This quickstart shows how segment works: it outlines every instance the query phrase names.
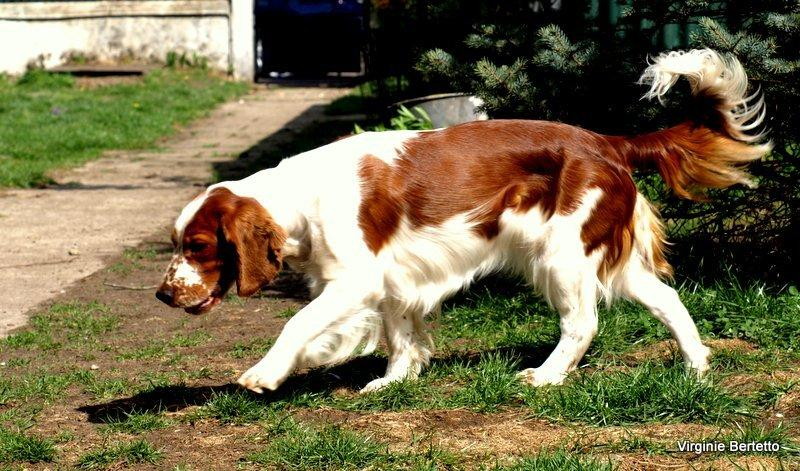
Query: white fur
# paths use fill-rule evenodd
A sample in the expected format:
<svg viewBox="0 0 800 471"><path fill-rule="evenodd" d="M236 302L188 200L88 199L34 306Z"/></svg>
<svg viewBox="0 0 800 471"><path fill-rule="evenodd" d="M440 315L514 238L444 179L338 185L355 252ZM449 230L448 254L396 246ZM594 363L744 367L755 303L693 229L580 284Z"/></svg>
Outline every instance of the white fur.
<svg viewBox="0 0 800 471"><path fill-rule="evenodd" d="M676 291L662 282L645 265L633 259L625 268L625 280L622 287L626 297L641 303L660 321L666 326L676 340L683 356L687 367L700 375L704 374L709 368L709 362L710 350L702 344L698 331L687 310L682 303Z"/></svg>
<svg viewBox="0 0 800 471"><path fill-rule="evenodd" d="M185 206L176 220L174 227L178 236L178 244L180 245L182 241L183 231L205 201L208 191L196 196L190 203Z"/></svg>
<svg viewBox="0 0 800 471"><path fill-rule="evenodd" d="M202 284L203 281L195 266L191 264L182 256L176 256L173 262L175 269L173 279L177 282L182 283L187 286L192 286Z"/></svg>

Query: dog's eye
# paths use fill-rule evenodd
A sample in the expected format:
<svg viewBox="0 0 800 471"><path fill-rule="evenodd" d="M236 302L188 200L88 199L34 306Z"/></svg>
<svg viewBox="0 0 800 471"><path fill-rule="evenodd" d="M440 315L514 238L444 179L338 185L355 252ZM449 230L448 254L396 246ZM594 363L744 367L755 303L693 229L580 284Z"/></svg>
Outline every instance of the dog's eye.
<svg viewBox="0 0 800 471"><path fill-rule="evenodd" d="M207 248L209 244L203 242L199 242L193 241L185 245L185 249L193 253L197 253L201 252Z"/></svg>

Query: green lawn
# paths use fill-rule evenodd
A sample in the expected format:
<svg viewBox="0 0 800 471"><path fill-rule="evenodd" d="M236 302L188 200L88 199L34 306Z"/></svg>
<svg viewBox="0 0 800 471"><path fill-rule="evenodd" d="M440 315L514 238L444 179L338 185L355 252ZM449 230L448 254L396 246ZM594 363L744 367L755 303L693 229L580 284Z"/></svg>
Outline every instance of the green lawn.
<svg viewBox="0 0 800 471"><path fill-rule="evenodd" d="M148 74L138 83L116 84L93 88L79 88L71 76L31 71L16 81L0 75L0 187L30 187L48 183L47 172L53 168L77 164L99 156L103 151L113 149L139 149L153 147L158 139L174 132L176 127L202 115L216 105L246 91L247 84L232 82L198 69L161 69Z"/></svg>
<svg viewBox="0 0 800 471"><path fill-rule="evenodd" d="M800 296L795 289L771 292L757 285L741 286L731 279L714 284L684 284L677 288L714 352L710 377L702 381L688 374L665 329L641 307L623 301L600 311L600 332L581 367L561 386L530 388L514 377L519 369L540 363L558 339L558 317L526 287L504 279L489 280L447 302L434 330L438 353L418 380L397 382L378 392L360 395L355 392L386 366L383 351L333 368L320 368L292 376L277 392L258 396L229 383L268 349L287 317L303 304L264 296L247 299L230 296L212 316L184 317L143 299L140 291L112 291L103 283L140 284L159 274L170 255L168 248L153 247L123 252L119 262L132 264L128 273L110 269L91 276L84 285L33 317L29 326L0 341L0 466L51 463L58 467L91 469L156 467L162 469L203 469L207 455L218 468L315 470L319 469L598 470L627 469L625 463L651 459L669 466L697 464L699 469L715 469L729 462L744 465L758 460L752 469L797 469L800 450L798 395L800 356ZM675 452L679 440L769 441L781 444L780 452L709 453L700 457ZM520 435L502 435L495 450L493 436L517 424L530 424ZM178 439L187 433L205 437L202 441ZM513 454L506 452L509 440L516 443Z"/></svg>

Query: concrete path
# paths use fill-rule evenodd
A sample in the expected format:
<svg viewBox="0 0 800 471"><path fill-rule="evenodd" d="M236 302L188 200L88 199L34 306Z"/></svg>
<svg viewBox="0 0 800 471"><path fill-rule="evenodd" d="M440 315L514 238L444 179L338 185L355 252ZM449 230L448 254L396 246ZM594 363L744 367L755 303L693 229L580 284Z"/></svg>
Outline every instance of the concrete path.
<svg viewBox="0 0 800 471"><path fill-rule="evenodd" d="M287 127L298 128L322 116L322 105L348 91L340 89L308 88L269 89L260 87L241 99L221 106L205 118L194 123L164 143L158 151L136 152L112 152L79 168L55 175L59 185L51 189L0 191L0 225L3 235L3 246L0 250L0 336L25 323L29 311L78 280L103 267L106 260L168 226L186 202L199 192L212 179L212 163L233 159L266 137Z"/></svg>

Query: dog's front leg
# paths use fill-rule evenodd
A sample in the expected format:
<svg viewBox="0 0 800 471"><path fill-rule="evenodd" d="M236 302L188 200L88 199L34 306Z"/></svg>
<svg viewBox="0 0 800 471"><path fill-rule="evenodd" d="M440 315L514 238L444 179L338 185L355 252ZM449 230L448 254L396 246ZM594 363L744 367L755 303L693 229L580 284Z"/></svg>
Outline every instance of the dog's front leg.
<svg viewBox="0 0 800 471"><path fill-rule="evenodd" d="M337 321L362 310L376 307L382 294L378 290L363 287L374 284L375 276L370 280L363 277L348 277L347 280L329 282L321 294L289 320L275 343L262 360L252 367L239 378L238 383L255 392L262 393L264 389L274 390L293 372L306 345L325 331L329 326Z"/></svg>

